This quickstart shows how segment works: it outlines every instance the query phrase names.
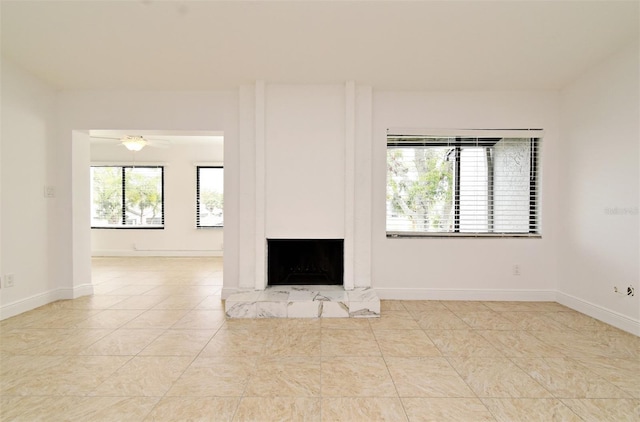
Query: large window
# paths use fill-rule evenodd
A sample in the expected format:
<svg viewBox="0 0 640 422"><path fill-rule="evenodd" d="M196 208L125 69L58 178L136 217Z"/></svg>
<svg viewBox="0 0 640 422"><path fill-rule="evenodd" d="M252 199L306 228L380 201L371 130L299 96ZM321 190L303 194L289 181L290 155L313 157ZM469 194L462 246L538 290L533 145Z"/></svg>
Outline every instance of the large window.
<svg viewBox="0 0 640 422"><path fill-rule="evenodd" d="M196 223L197 228L212 227L222 227L224 221L223 208L224 197L223 193L224 181L224 176L223 167L219 166L197 166L197 184Z"/></svg>
<svg viewBox="0 0 640 422"><path fill-rule="evenodd" d="M164 225L164 167L126 166L91 166L91 222L92 228L162 229Z"/></svg>
<svg viewBox="0 0 640 422"><path fill-rule="evenodd" d="M386 229L389 236L539 236L539 186L538 181L539 137L517 137L513 133L502 136L494 132L490 135L435 136L392 134L387 135L387 208Z"/></svg>

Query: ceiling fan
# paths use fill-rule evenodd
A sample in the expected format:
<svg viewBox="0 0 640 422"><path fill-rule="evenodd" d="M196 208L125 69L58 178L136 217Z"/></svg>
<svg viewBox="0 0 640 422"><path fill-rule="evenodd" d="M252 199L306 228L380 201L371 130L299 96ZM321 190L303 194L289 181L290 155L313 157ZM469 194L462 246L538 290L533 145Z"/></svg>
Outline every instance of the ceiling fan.
<svg viewBox="0 0 640 422"><path fill-rule="evenodd" d="M152 139L137 135L132 136L130 135L126 135L119 138L115 137L92 136L92 139L98 142L105 142L112 143L116 142L131 151L136 152L142 150L146 146L161 148L168 148L170 143L168 140L158 139Z"/></svg>

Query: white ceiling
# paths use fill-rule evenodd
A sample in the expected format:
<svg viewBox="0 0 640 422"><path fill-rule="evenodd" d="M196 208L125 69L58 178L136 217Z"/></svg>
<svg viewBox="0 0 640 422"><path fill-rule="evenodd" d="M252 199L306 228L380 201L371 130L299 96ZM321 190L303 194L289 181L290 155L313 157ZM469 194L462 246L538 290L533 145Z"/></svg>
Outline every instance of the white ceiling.
<svg viewBox="0 0 640 422"><path fill-rule="evenodd" d="M1 0L2 54L59 89L180 90L204 90L229 89L258 80L274 83L341 83L350 79L382 89L470 90L498 90L559 89L585 71L639 36L639 1L393 1L381 2L359 1L151 1L13 1Z"/></svg>

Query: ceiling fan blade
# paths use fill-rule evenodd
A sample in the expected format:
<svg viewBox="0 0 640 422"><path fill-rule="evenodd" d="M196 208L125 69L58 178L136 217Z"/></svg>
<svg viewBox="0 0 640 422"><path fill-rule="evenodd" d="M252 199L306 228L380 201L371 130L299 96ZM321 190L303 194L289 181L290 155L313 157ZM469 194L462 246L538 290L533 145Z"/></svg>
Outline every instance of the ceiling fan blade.
<svg viewBox="0 0 640 422"><path fill-rule="evenodd" d="M153 147L167 149L165 148L169 148L170 142L165 140L150 139L146 138L145 139L148 143L148 145Z"/></svg>

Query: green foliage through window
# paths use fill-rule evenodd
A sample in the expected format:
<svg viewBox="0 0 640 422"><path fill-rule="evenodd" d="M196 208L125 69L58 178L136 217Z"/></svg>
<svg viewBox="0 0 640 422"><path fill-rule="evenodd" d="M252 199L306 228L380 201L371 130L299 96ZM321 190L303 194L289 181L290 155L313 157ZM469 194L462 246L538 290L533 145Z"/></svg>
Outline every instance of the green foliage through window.
<svg viewBox="0 0 640 422"><path fill-rule="evenodd" d="M163 167L103 166L91 166L91 173L91 215L93 228L164 228L163 175Z"/></svg>
<svg viewBox="0 0 640 422"><path fill-rule="evenodd" d="M196 225L198 228L207 227L222 227L224 222L224 176L223 167L217 166L213 167L197 166L197 198Z"/></svg>

